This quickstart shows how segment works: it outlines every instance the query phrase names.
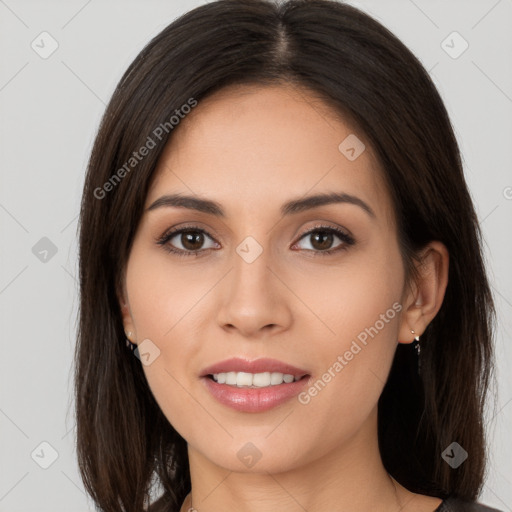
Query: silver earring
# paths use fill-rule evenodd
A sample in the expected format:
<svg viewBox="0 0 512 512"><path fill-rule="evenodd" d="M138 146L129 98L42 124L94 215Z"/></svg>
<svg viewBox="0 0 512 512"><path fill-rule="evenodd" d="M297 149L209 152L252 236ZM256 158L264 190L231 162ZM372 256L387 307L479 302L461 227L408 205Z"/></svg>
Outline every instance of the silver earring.
<svg viewBox="0 0 512 512"><path fill-rule="evenodd" d="M414 339L416 343L415 342L415 346L417 353L418 361L417 365L417 369L418 375L421 375L421 363L420 354L421 350L420 343L420 338L417 334ZM415 331L411 329L411 333L415 336Z"/></svg>
<svg viewBox="0 0 512 512"><path fill-rule="evenodd" d="M133 352L137 347L137 345L131 342L129 338L132 336L132 332L130 331L129 331L125 333L126 335L126 347L130 349Z"/></svg>

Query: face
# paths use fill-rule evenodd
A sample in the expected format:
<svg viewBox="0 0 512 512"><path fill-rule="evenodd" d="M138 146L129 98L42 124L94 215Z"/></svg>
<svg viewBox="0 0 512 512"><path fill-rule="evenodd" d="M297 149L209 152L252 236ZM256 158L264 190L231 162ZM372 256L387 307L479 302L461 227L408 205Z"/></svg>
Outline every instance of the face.
<svg viewBox="0 0 512 512"><path fill-rule="evenodd" d="M203 101L183 120L165 149L146 199L146 209L138 227L125 272L122 302L125 327L145 358L143 369L152 392L170 423L206 462L234 471L285 471L336 453L343 448L375 438L377 402L390 369L403 321L401 310L406 300L404 274L390 198L368 141L348 124L329 115L327 107L309 94L286 86L254 87L228 88ZM265 362L260 366L223 365L208 372L210 366L233 358L250 361L268 358L295 368L288 369ZM216 203L203 204L200 211L164 197L178 194ZM242 387L220 382L224 379L251 378L237 372L264 374ZM308 203L303 200L321 194L339 194L343 201ZM291 374L298 381L282 383L282 374ZM203 373L219 373L220 384ZM260 457L253 470L249 457ZM276 384L268 385L273 372Z"/></svg>

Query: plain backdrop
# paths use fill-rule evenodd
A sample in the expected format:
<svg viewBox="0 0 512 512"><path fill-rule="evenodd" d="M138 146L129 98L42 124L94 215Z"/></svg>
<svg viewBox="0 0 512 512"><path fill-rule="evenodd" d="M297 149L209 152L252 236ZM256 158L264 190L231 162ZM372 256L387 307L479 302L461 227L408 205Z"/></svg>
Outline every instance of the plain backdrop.
<svg viewBox="0 0 512 512"><path fill-rule="evenodd" d="M54 1L0 0L0 175L0 334L1 338L0 377L0 512L74 512L94 510L77 473L72 395L72 364L77 306L77 219L86 163L102 112L124 70L147 42L180 14L204 3L197 0L166 1L88 0ZM352 3L381 21L415 53L432 76L446 104L463 153L466 176L483 229L486 254L499 317L496 341L497 371L497 414L489 416L490 460L489 473L480 501L509 512L512 508L512 374L506 372L512 365L512 242L512 0L369 0Z"/></svg>

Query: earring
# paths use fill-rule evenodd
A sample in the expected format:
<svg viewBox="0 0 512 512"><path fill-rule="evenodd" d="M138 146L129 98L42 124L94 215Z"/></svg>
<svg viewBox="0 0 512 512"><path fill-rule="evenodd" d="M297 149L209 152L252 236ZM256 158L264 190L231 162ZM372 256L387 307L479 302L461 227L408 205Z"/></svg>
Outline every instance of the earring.
<svg viewBox="0 0 512 512"><path fill-rule="evenodd" d="M418 365L417 367L418 375L421 375L421 363L420 354L421 350L420 345L420 338L417 334L414 339L416 343L415 343L414 347L416 348L418 360ZM411 334L415 335L415 331L411 330Z"/></svg>
<svg viewBox="0 0 512 512"><path fill-rule="evenodd" d="M137 345L131 342L130 337L131 337L133 333L130 331L129 331L125 333L126 335L126 347L130 349L133 352L137 347Z"/></svg>

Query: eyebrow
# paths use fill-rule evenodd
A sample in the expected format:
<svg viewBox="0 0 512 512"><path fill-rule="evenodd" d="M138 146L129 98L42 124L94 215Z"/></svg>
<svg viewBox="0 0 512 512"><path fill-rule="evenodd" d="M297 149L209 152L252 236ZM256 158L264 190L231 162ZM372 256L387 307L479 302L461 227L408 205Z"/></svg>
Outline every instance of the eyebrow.
<svg viewBox="0 0 512 512"><path fill-rule="evenodd" d="M281 214L285 216L302 212L307 210L326 205L343 203L355 205L364 210L370 217L375 218L376 216L374 212L368 204L361 199L355 196L341 192L336 193L323 193L305 197L289 201L282 205L281 210ZM213 215L225 219L226 215L220 204L214 201L186 195L178 194L171 194L162 196L156 200L148 207L146 211L151 211L163 207L176 207L189 209Z"/></svg>

